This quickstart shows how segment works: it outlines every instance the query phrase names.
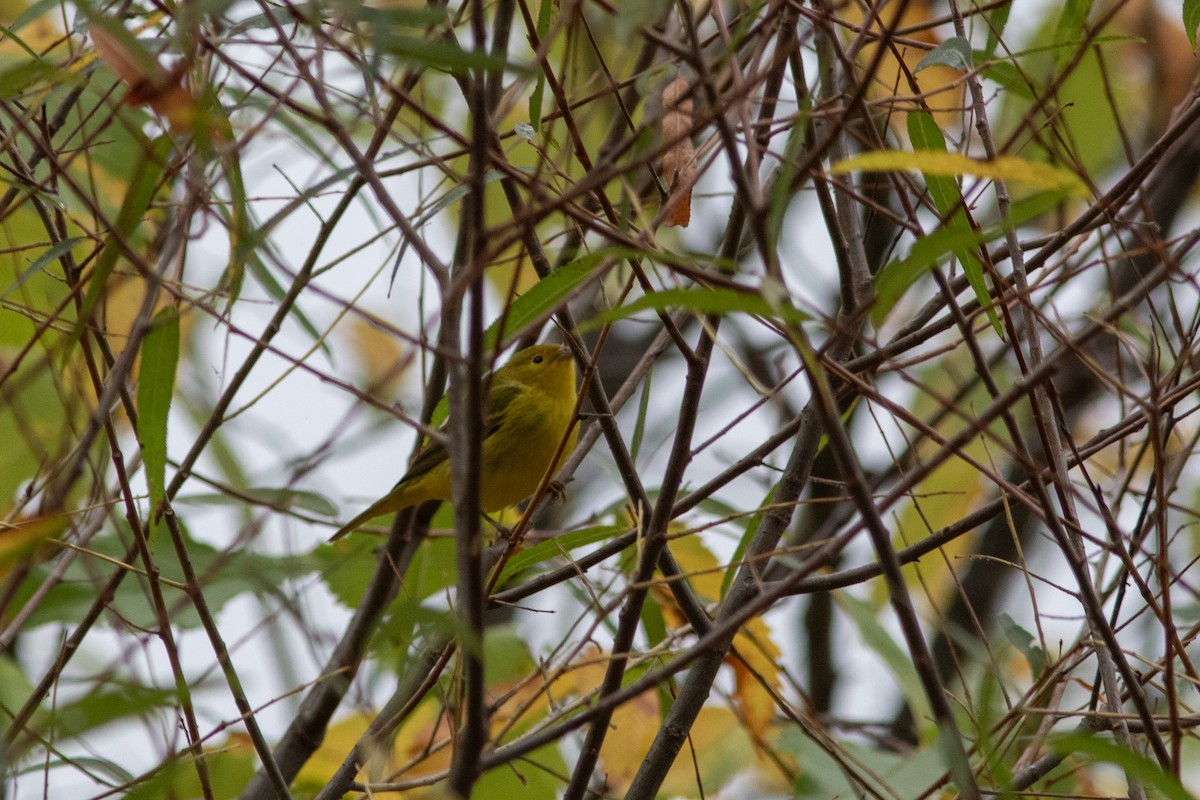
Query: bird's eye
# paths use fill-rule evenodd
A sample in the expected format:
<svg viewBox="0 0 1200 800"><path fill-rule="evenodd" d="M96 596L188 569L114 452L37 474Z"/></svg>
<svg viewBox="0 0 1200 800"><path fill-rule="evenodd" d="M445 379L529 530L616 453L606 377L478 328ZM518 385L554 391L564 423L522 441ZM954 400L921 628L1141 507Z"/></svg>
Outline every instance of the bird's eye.
<svg viewBox="0 0 1200 800"><path fill-rule="evenodd" d="M532 358L532 363L539 364L544 361L544 357L541 355L537 355Z"/></svg>

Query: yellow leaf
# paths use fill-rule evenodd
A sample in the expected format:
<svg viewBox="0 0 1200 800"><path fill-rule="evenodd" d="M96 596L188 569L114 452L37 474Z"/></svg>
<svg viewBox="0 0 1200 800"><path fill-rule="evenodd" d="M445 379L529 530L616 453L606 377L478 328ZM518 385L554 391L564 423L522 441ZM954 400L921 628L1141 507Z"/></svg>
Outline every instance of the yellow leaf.
<svg viewBox="0 0 1200 800"><path fill-rule="evenodd" d="M1064 169L1014 156L1002 156L992 160L975 159L957 153L926 150L911 151L893 150L878 150L860 154L838 162L832 168L833 174L842 174L854 171L916 171L929 175L946 176L973 175L994 180L1003 180L1052 191L1061 191L1073 196L1087 196L1087 188L1078 177Z"/></svg>
<svg viewBox="0 0 1200 800"><path fill-rule="evenodd" d="M781 656L780 650L771 639L769 630L761 618L753 618L736 635L734 641L735 656L729 659L735 672L736 687L734 696L744 722L754 737L756 744L761 743L775 714L775 693L779 691L782 684L778 662Z"/></svg>
<svg viewBox="0 0 1200 800"><path fill-rule="evenodd" d="M688 580L694 592L705 602L714 602L720 598L720 590L726 567L722 565L697 535L689 535L672 539L669 546L672 554L684 574L688 576ZM680 527L671 526L670 534L677 534L684 530Z"/></svg>
<svg viewBox="0 0 1200 800"><path fill-rule="evenodd" d="M317 788L324 785L340 766L345 758L365 731L371 720L371 716L359 713L344 719L329 727L320 747L305 764L297 775L296 782L297 788L310 787Z"/></svg>
<svg viewBox="0 0 1200 800"><path fill-rule="evenodd" d="M66 518L61 516L48 516L20 521L14 525L0 525L0 579L4 579L16 564L30 556L46 540L61 533L65 528Z"/></svg>
<svg viewBox="0 0 1200 800"><path fill-rule="evenodd" d="M450 765L449 728L439 702L428 700L419 705L400 728L391 749L382 748L369 756L359 775L360 780L378 780L407 765L413 764L396 778L413 779L446 770ZM375 715L368 713L356 713L330 726L321 745L296 776L296 789L317 790L323 786L338 769L366 731ZM441 791L436 786L413 790L404 797L414 799L440 797Z"/></svg>
<svg viewBox="0 0 1200 800"><path fill-rule="evenodd" d="M933 29L932 20L943 12L928 0L912 0L912 2L872 4L850 3L839 4L836 13L848 26L848 30L868 29L869 35L857 52L856 62L860 70L873 69L868 82L868 95L872 100L888 102L889 111L927 107L942 126L955 125L961 120L964 90L963 73L959 70L939 65L916 72L917 63L929 52L921 46L893 40L891 32L901 29L911 32L904 38L934 47L942 42ZM890 124L901 132L906 128L905 113L889 113ZM864 10L871 7L871 20L865 19ZM882 54L878 52L880 47L886 48ZM859 34L847 34L848 39Z"/></svg>
<svg viewBox="0 0 1200 800"><path fill-rule="evenodd" d="M663 783L659 796L696 798L713 796L734 777L760 771L762 766L748 735L730 709L710 706L702 708L683 749L677 757ZM757 796L743 792L732 796Z"/></svg>
<svg viewBox="0 0 1200 800"><path fill-rule="evenodd" d="M965 516L978 507L987 490L993 486L990 480L973 465L959 458L950 458L937 467L918 486L901 508L897 516L895 544L899 548L906 547L923 539L930 534ZM948 565L968 555L975 546L975 538L963 535L901 569L909 586L921 588L921 592L938 608L960 589ZM987 452L977 439L963 448L965 453L976 459L986 459Z"/></svg>
<svg viewBox="0 0 1200 800"><path fill-rule="evenodd" d="M775 712L774 692L781 690L782 684L778 663L781 651L772 641L769 628L761 618L756 617L748 621L734 638L733 650L726 659L734 671L736 684L735 700L742 719L756 743L763 739ZM670 545L671 551L700 601L708 603L718 600L725 569L697 535L675 538ZM660 604L666 623L673 628L682 627L686 621L676 605L667 585L655 584L654 593Z"/></svg>
<svg viewBox="0 0 1200 800"><path fill-rule="evenodd" d="M542 718L554 707L559 707L571 698L585 696L596 690L603 681L608 653L596 650L558 672L546 682L527 681L516 687L491 687L494 694L509 694L492 718L492 734L500 740L510 738L504 734ZM610 788L622 792L626 790L641 764L659 727L661 716L657 692L651 689L617 708L610 723L612 730L605 740L600 756Z"/></svg>
<svg viewBox="0 0 1200 800"><path fill-rule="evenodd" d="M661 718L657 692L651 690L620 706L614 713L610 724L611 729L601 749L601 759L609 787L618 794L624 794L641 765L660 726Z"/></svg>
<svg viewBox="0 0 1200 800"><path fill-rule="evenodd" d="M349 344L357 357L360 367L362 381L379 394L388 394L394 389L395 385L414 364L418 363L416 358L407 357L406 349L395 336L361 318L353 318L347 329Z"/></svg>

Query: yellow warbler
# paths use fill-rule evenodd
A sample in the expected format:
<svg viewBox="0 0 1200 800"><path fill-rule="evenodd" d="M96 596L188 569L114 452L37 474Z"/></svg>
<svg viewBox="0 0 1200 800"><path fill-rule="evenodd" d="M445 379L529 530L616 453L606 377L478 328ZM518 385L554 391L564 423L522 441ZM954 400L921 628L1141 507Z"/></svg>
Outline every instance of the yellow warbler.
<svg viewBox="0 0 1200 800"><path fill-rule="evenodd" d="M487 388L481 470L480 500L484 511L495 511L512 505L533 493L546 473L556 471L562 462L551 463L563 437L567 437L563 458L573 450L579 429L571 420L576 396L574 362L569 347L557 345L538 345L517 352L507 364L493 373ZM451 466L444 443L433 440L419 452L411 467L390 492L337 531L329 541L343 537L370 519L430 500L451 501Z"/></svg>

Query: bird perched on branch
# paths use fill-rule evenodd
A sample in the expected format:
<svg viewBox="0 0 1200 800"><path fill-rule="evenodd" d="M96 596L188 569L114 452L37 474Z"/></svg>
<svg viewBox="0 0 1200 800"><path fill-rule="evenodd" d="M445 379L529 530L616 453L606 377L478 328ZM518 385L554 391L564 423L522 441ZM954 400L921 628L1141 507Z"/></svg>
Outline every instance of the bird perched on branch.
<svg viewBox="0 0 1200 800"><path fill-rule="evenodd" d="M575 364L570 349L564 345L538 345L521 350L488 378L484 414L480 492L483 511L496 511L512 505L532 494L547 473L553 474L574 447L579 431L572 417L576 398ZM431 441L421 450L407 472L386 496L380 499L339 529L329 541L337 540L373 518L431 500L452 501L451 462L444 441Z"/></svg>

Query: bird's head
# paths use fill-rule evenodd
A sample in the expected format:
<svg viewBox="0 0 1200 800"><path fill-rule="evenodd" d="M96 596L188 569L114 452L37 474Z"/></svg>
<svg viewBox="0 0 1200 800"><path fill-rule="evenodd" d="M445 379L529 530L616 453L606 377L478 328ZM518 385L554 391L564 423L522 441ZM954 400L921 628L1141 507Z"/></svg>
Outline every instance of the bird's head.
<svg viewBox="0 0 1200 800"><path fill-rule="evenodd" d="M575 394L575 363L570 348L565 345L544 344L530 347L517 352L497 373L498 378L515 381L524 385L538 387L548 392Z"/></svg>

